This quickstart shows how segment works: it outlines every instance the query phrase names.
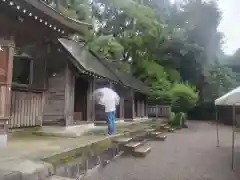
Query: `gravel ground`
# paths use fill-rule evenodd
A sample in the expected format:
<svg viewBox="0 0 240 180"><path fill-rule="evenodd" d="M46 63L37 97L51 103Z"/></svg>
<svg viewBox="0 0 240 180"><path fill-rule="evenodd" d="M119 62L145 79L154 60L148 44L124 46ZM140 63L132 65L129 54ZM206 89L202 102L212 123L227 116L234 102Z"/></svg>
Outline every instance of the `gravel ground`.
<svg viewBox="0 0 240 180"><path fill-rule="evenodd" d="M216 148L216 136L215 125L208 122L203 122L193 121L188 123L189 127L188 129L181 130L176 133L168 135L168 139L164 142L150 142L152 149L151 153L145 158L122 157L110 164L99 172L84 180L237 180L236 175L230 168L231 161L231 131L230 127L220 126L220 147Z"/></svg>

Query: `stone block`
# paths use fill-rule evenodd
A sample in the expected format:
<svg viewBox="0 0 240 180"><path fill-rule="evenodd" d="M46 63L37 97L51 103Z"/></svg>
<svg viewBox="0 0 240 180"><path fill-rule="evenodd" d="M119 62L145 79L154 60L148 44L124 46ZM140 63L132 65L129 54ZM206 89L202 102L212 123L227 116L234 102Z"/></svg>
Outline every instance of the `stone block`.
<svg viewBox="0 0 240 180"><path fill-rule="evenodd" d="M121 144L125 144L131 141L133 139L131 138L117 138L119 139L115 139L114 142Z"/></svg>
<svg viewBox="0 0 240 180"><path fill-rule="evenodd" d="M129 143L124 146L126 149L127 150L131 150L131 151L137 148L142 145L142 142L131 142Z"/></svg>
<svg viewBox="0 0 240 180"><path fill-rule="evenodd" d="M151 152L151 147L149 146L143 145L145 146L141 146L137 148L134 150L132 155L136 157L144 157L149 153Z"/></svg>
<svg viewBox="0 0 240 180"><path fill-rule="evenodd" d="M20 172L14 171L8 171L0 170L0 180L21 180L22 176Z"/></svg>
<svg viewBox="0 0 240 180"><path fill-rule="evenodd" d="M74 179L69 178L58 176L54 176L56 175L52 176L44 180L76 180Z"/></svg>
<svg viewBox="0 0 240 180"><path fill-rule="evenodd" d="M174 128L170 128L169 127L168 132L175 132L177 130Z"/></svg>
<svg viewBox="0 0 240 180"><path fill-rule="evenodd" d="M168 138L167 137L166 135L161 135L157 136L154 138L155 140L164 141Z"/></svg>

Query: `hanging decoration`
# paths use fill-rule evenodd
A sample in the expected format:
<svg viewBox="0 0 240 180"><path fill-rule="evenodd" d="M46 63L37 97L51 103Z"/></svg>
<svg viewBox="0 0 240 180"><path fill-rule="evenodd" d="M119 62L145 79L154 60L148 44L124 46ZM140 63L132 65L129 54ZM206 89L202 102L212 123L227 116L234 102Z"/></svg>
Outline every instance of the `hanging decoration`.
<svg viewBox="0 0 240 180"><path fill-rule="evenodd" d="M17 11L22 11L25 15L26 13L29 17L33 17L33 19L36 19L34 20L41 22L39 23L43 23L46 27L47 26L55 31L56 31L62 34L65 34L65 31L64 30L53 25L49 22L48 21L43 19L43 18L38 17L38 16L33 14L33 12L31 12L17 4L17 3L11 0L2 0L2 2L8 3L9 6L15 7Z"/></svg>

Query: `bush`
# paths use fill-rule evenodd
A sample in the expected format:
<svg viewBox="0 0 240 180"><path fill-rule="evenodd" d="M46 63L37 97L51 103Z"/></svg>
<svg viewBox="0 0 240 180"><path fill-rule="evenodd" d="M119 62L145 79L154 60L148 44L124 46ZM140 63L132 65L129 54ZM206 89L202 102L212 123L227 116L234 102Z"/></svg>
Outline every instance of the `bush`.
<svg viewBox="0 0 240 180"><path fill-rule="evenodd" d="M197 93L195 88L187 84L179 83L175 84L174 84L170 91L170 92L172 99L172 108L173 112L179 113L182 112L187 112L193 108L196 104L198 100L198 93Z"/></svg>
<svg viewBox="0 0 240 180"><path fill-rule="evenodd" d="M175 117L175 113L173 112L171 112L169 118L169 122L170 122L174 121Z"/></svg>
<svg viewBox="0 0 240 180"><path fill-rule="evenodd" d="M180 112L181 113L176 113L176 114L173 112L171 112L169 120L169 125L176 127L182 127L183 125L187 119L187 117L186 113Z"/></svg>

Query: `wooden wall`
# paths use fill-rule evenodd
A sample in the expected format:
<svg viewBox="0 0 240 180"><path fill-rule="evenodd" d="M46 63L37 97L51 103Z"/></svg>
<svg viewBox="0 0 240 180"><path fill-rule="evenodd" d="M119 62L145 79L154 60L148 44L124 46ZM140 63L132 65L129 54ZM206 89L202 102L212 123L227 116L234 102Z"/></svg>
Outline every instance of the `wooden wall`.
<svg viewBox="0 0 240 180"><path fill-rule="evenodd" d="M135 107L135 111L136 117L143 117L147 116L147 99L146 95L142 94L138 92L136 92L134 93Z"/></svg>
<svg viewBox="0 0 240 180"><path fill-rule="evenodd" d="M37 126L42 125L43 113L44 97L44 93L40 92L33 92L16 90L12 90L11 101L11 109L10 113L11 113L9 124L9 128L15 128L26 127Z"/></svg>
<svg viewBox="0 0 240 180"><path fill-rule="evenodd" d="M44 106L44 114L43 123L44 125L48 125L55 124L64 125L64 121L65 103L65 83L64 83L66 78L65 73L65 71L62 71L55 74L48 78L48 89L46 93L46 103Z"/></svg>
<svg viewBox="0 0 240 180"><path fill-rule="evenodd" d="M135 118L135 106L134 95L134 91L131 89L127 89L125 90L124 103L124 118L127 119L131 119Z"/></svg>
<svg viewBox="0 0 240 180"><path fill-rule="evenodd" d="M125 88L119 84L112 84L112 88L117 92L120 97L120 101L118 106L117 107L116 112L117 110L116 115L117 118L122 120L123 118L124 120L124 100L125 92Z"/></svg>

